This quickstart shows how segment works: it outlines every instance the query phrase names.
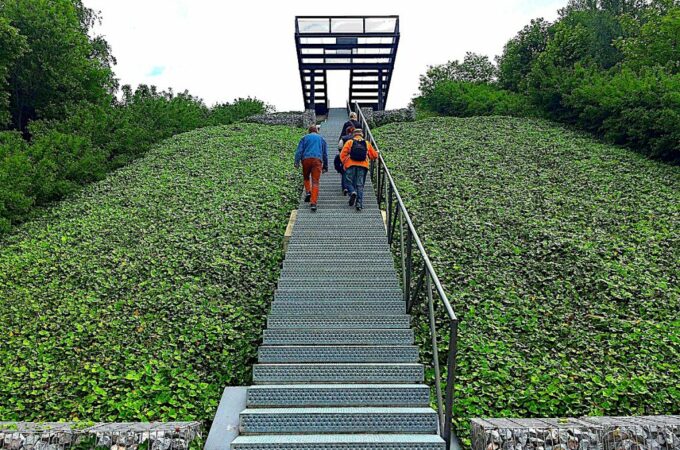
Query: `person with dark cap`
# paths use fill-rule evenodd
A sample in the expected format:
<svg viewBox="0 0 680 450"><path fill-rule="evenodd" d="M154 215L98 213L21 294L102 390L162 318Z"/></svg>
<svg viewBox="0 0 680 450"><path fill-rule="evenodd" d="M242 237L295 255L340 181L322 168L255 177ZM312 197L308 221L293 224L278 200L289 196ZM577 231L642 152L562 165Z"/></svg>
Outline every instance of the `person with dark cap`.
<svg viewBox="0 0 680 450"><path fill-rule="evenodd" d="M361 127L361 123L358 121L358 117L356 113L355 112L351 112L349 116L349 120L343 125L342 131L340 137L341 138L346 135L350 133L348 130L350 126L354 128L354 129L359 128Z"/></svg>
<svg viewBox="0 0 680 450"><path fill-rule="evenodd" d="M357 211L361 211L363 207L363 194L366 177L369 169L369 161L377 159L379 154L370 143L363 138L363 130L356 128L353 133L353 139L348 141L344 146L340 156L346 172L345 174L350 196L349 202L349 206L355 206Z"/></svg>
<svg viewBox="0 0 680 450"><path fill-rule="evenodd" d="M348 183L346 179L345 174L344 166L340 158L340 153L346 143L353 138L353 134L355 127L351 124L347 129L347 134L342 136L339 140L338 145L338 153L334 160L334 165L336 170L341 176L341 186L343 193L343 195L347 195L349 190Z"/></svg>
<svg viewBox="0 0 680 450"><path fill-rule="evenodd" d="M319 192L319 184L321 173L328 171L328 159L327 144L323 137L319 135L319 128L315 125L311 125L308 130L308 134L301 139L298 145L295 155L295 168L299 168L302 164L302 169L306 194L305 198L305 202L310 202L310 207L314 213L317 209L317 203Z"/></svg>

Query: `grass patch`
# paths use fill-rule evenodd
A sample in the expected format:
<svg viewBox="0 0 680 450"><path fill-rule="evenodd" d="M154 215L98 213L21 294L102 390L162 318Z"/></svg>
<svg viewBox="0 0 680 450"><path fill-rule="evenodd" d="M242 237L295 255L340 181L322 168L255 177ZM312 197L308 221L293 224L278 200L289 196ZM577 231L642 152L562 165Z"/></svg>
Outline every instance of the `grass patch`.
<svg viewBox="0 0 680 450"><path fill-rule="evenodd" d="M459 370L455 404L458 429L467 438L468 418L480 416L552 417L586 415L677 414L680 409L680 279L680 169L645 159L629 150L609 146L541 120L492 117L464 119L438 118L406 124L392 124L378 129L376 135L452 303L461 320ZM419 330L419 343L426 348L430 342L425 330Z"/></svg>
<svg viewBox="0 0 680 450"><path fill-rule="evenodd" d="M292 166L292 153L303 131L289 128L239 124L198 130L169 139L142 158L20 226L0 242L0 414L4 420L188 420L212 418L224 386L249 384L256 351L283 257L282 239L289 213L296 206L299 180Z"/></svg>

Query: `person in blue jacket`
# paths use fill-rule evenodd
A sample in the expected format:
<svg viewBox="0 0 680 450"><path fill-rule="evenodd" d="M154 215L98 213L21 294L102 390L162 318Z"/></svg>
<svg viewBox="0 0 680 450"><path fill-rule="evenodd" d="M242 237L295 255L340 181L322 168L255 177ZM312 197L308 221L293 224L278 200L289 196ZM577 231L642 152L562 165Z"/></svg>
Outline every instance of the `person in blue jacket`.
<svg viewBox="0 0 680 450"><path fill-rule="evenodd" d="M295 155L295 168L299 168L302 164L302 169L306 194L305 198L305 202L310 202L311 211L316 211L319 191L319 184L321 173L328 171L328 157L327 144L323 137L318 134L319 130L317 125L311 125L308 130L308 134L301 139L298 145Z"/></svg>

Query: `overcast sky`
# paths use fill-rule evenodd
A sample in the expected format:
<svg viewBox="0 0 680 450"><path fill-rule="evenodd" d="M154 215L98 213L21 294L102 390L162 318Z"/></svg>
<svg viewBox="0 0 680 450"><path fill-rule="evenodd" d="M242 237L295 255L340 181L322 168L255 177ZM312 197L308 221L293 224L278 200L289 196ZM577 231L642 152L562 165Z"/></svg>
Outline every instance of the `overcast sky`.
<svg viewBox="0 0 680 450"><path fill-rule="evenodd" d="M208 103L230 101L237 97L255 96L273 105L280 111L302 109L302 97L293 36L295 15L363 15L400 14L401 39L388 105L388 109L406 106L417 91L419 75L430 65L462 58L467 50L492 56L500 53L505 42L533 18L541 17L554 21L558 9L566 4L566 0L472 0L468 1L396 0L294 2L253 0L238 1L208 0L84 0L88 7L101 11L104 22L95 30L106 37L118 62L114 69L122 84L154 84L164 89L171 87L176 91L188 90ZM348 73L336 72L329 76L329 96L333 106L343 106L347 95Z"/></svg>

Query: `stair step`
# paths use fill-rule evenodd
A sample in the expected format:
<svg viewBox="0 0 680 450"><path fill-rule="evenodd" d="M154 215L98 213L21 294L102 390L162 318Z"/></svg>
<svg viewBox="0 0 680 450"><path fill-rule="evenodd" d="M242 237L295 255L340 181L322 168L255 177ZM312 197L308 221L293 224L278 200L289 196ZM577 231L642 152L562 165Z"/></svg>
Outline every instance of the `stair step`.
<svg viewBox="0 0 680 450"><path fill-rule="evenodd" d="M392 288L390 289L347 289L343 290L322 288L313 289L307 288L300 288L280 287L275 292L275 301L280 300L302 300L325 301L333 302L338 301L403 301L403 294L401 289Z"/></svg>
<svg viewBox="0 0 680 450"><path fill-rule="evenodd" d="M333 247L350 248L358 247L383 245L383 248L388 248L387 238L385 234L369 236L361 234L357 235L337 235L323 232L314 234L303 235L294 233L289 242L289 246L295 246L304 245L312 247L323 245L325 249L327 244L332 249ZM352 233L350 230L348 234Z"/></svg>
<svg viewBox="0 0 680 450"><path fill-rule="evenodd" d="M267 320L267 327L270 329L299 329L320 328L343 329L406 329L410 327L410 315L403 314L390 316L386 315L376 317L344 316L317 315L313 316L307 315L302 316L298 315L294 316L286 315L270 315Z"/></svg>
<svg viewBox="0 0 680 450"><path fill-rule="evenodd" d="M362 252L386 251L390 247L385 243L381 244L373 243L365 243L357 244L357 241L352 244L334 242L325 242L323 247L330 253L341 252L358 247L358 250L356 254L357 259L359 259ZM301 240L294 241L290 240L287 248L296 252L303 253L306 251L314 252L321 247L319 243Z"/></svg>
<svg viewBox="0 0 680 450"><path fill-rule="evenodd" d="M324 266L299 265L297 266L285 266L280 273L280 278L315 278L319 277L330 278L330 277L348 279L360 279L367 278L376 280L387 279L396 279L397 275L394 267L352 267L351 265L330 267Z"/></svg>
<svg viewBox="0 0 680 450"><path fill-rule="evenodd" d="M430 395L430 390L428 386L423 384L374 384L318 385L310 384L308 385L272 385L250 386L247 391L247 404L249 408L262 407L324 407L333 406L337 407L384 406L413 407L429 407Z"/></svg>
<svg viewBox="0 0 680 450"><path fill-rule="evenodd" d="M254 364L253 369L253 376L254 384L293 383L394 383L402 384L409 383L421 383L423 379L423 365L415 363L335 363L325 364L321 363L299 364Z"/></svg>
<svg viewBox="0 0 680 450"><path fill-rule="evenodd" d="M437 434L437 415L432 408L393 408L367 407L365 408L310 408L246 409L240 415L240 429L243 434L251 434L330 433L334 434L345 433L424 433Z"/></svg>
<svg viewBox="0 0 680 450"><path fill-rule="evenodd" d="M402 314L406 312L405 303L402 301L348 301L326 302L298 300L279 300L272 303L271 314L361 314L365 315Z"/></svg>
<svg viewBox="0 0 680 450"><path fill-rule="evenodd" d="M331 434L321 435L312 435L238 436L231 444L231 450L370 450L445 450L445 442L436 434L385 434L335 435Z"/></svg>
<svg viewBox="0 0 680 450"><path fill-rule="evenodd" d="M333 277L314 276L314 274L310 274L304 278L290 278L286 277L278 280L278 289L292 288L299 289L318 289L325 290L329 288L364 288L379 292L382 290L399 289L399 284L396 277L390 280L380 279L367 276L361 278L347 279L340 278L339 276Z"/></svg>
<svg viewBox="0 0 680 450"><path fill-rule="evenodd" d="M263 345L270 345L409 345L413 344L414 336L412 329L371 330L315 329L265 329L263 335Z"/></svg>
<svg viewBox="0 0 680 450"><path fill-rule="evenodd" d="M283 263L283 270L290 269L305 269L310 270L319 269L324 271L331 270L344 272L351 269L366 271L381 271L390 270L395 271L394 267L394 263L391 256L388 258L379 258L368 260L362 258L358 261L354 259L342 259L338 258L334 259L303 259L291 260L287 258Z"/></svg>
<svg viewBox="0 0 680 450"><path fill-rule="evenodd" d="M264 345L259 347L259 355L258 362L263 363L298 363L302 362L319 363L325 362L332 363L386 362L398 363L403 362L414 363L418 362L419 354L417 346L322 346L318 345L308 346L268 346Z"/></svg>
<svg viewBox="0 0 680 450"><path fill-rule="evenodd" d="M375 260L393 259L392 253L387 249L376 251L363 251L360 249L355 250L351 249L342 249L331 252L315 249L311 249L303 251L293 250L290 249L286 254L284 262L300 260L307 261L312 263L318 260L323 261L348 260L369 262Z"/></svg>

